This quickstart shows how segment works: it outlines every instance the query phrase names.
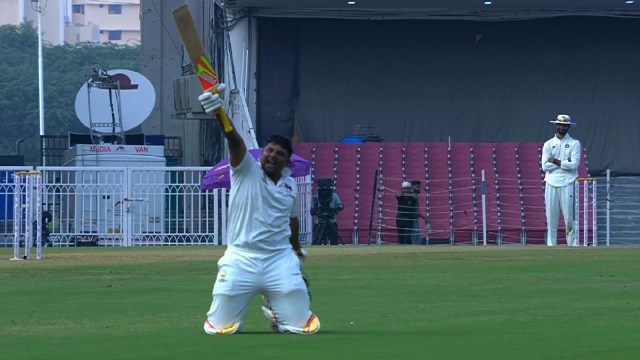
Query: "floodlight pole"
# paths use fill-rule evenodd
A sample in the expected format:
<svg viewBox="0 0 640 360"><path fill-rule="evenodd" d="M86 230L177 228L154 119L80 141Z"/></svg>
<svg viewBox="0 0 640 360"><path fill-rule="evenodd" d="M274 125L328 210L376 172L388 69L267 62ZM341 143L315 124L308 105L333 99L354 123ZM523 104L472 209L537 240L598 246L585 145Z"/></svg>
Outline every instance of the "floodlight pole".
<svg viewBox="0 0 640 360"><path fill-rule="evenodd" d="M42 146L43 151L41 155L42 157L41 161L43 166L46 166L46 159L44 147L43 137L45 133L44 114L44 100L43 77L43 67L42 44L42 32L41 25L42 9L38 0L31 0L33 5L34 5L34 9L37 13L38 47L38 58L39 90L39 135Z"/></svg>

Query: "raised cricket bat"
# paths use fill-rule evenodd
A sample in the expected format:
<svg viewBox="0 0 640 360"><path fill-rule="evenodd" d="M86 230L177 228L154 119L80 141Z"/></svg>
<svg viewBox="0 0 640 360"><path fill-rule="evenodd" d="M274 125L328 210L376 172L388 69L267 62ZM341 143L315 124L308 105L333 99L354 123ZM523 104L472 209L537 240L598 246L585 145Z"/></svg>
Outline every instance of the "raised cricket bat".
<svg viewBox="0 0 640 360"><path fill-rule="evenodd" d="M197 76L204 91L211 91L216 94L219 81L208 59L204 48L201 41L191 14L186 3L173 10L172 14L181 38ZM232 127L227 115L223 108L219 108L215 113L220 119L222 123L224 132L232 132Z"/></svg>

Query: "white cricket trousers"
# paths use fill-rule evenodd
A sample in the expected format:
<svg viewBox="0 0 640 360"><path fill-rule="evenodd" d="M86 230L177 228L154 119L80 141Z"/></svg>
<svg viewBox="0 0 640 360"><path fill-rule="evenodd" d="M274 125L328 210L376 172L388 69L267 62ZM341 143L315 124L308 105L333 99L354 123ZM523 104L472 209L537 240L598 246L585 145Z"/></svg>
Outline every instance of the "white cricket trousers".
<svg viewBox="0 0 640 360"><path fill-rule="evenodd" d="M545 189L545 205L547 224L547 233L546 246L557 246L557 237L559 216L561 211L563 215L565 223L567 246L575 246L574 211L574 183L561 187L556 187L546 184Z"/></svg>
<svg viewBox="0 0 640 360"><path fill-rule="evenodd" d="M218 273L213 289L213 299L209 310L207 314L208 320L215 328L226 328L237 322L241 324L247 307L254 296L261 294L267 296L270 302L272 311L277 315L278 322L283 325L304 328L312 313L309 308L310 304L306 286L301 275L300 261L291 249L284 249L280 251L263 252L229 247L222 258L218 262Z"/></svg>

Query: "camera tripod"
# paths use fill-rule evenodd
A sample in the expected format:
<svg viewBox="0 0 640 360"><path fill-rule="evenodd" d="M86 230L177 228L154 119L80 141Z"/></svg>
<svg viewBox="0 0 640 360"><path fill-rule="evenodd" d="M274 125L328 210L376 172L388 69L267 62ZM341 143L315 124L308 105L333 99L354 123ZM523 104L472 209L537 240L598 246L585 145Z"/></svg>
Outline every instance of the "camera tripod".
<svg viewBox="0 0 640 360"><path fill-rule="evenodd" d="M330 245L338 245L338 241L343 245L344 245L337 231L337 226L333 223L328 220L319 220L317 224L314 224L313 233L312 245L323 245L328 237Z"/></svg>

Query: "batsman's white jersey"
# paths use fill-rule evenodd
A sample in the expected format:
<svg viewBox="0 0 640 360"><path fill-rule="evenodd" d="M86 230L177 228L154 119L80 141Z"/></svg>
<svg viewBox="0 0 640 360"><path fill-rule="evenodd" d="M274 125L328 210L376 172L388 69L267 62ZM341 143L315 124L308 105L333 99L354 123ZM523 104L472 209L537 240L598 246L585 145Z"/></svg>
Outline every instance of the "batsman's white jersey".
<svg viewBox="0 0 640 360"><path fill-rule="evenodd" d="M290 225L290 218L297 217L297 185L294 179L290 176L291 170L287 168L283 169L282 177L276 185L262 170L259 163L248 152L239 166L231 169L231 189L229 203L229 220L227 242L228 246L259 250L270 250L291 249L289 238L291 234Z"/></svg>

